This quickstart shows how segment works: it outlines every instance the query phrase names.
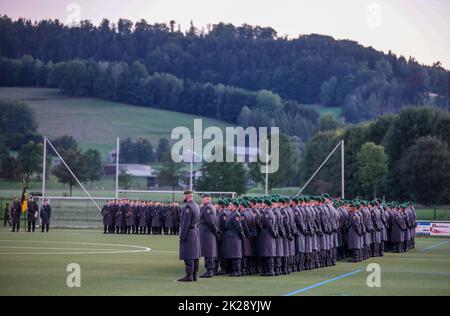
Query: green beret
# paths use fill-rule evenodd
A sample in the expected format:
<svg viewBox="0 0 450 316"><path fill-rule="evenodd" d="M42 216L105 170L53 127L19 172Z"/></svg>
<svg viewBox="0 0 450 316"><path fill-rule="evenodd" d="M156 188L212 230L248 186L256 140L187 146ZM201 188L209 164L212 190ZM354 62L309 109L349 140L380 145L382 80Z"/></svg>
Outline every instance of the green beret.
<svg viewBox="0 0 450 316"><path fill-rule="evenodd" d="M272 201L270 199L266 199L262 202L265 204L269 206L273 205L272 204Z"/></svg>

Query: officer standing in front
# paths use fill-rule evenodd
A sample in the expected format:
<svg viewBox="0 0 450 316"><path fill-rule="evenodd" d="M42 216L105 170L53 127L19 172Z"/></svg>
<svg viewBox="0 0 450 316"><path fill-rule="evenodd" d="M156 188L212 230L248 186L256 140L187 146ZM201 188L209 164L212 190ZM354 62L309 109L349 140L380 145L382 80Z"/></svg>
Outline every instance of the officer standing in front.
<svg viewBox="0 0 450 316"><path fill-rule="evenodd" d="M180 260L184 260L186 275L177 281L186 282L197 281L197 276L200 254L200 246L199 229L198 227L200 219L200 212L199 207L194 200L192 191L184 191L184 201L186 204L181 214L180 233Z"/></svg>
<svg viewBox="0 0 450 316"><path fill-rule="evenodd" d="M215 206L211 202L211 196L208 194L202 194L202 204L200 213L199 234L201 249L201 256L205 258L205 266L206 272L199 277L205 278L209 278L213 277L214 273L215 260L217 260L217 252L218 244L217 237L219 230L217 223L217 218Z"/></svg>
<svg viewBox="0 0 450 316"><path fill-rule="evenodd" d="M44 199L40 214L41 222L41 232L44 232L44 228L48 234L49 231L49 227L51 215L51 207L48 203L48 199Z"/></svg>

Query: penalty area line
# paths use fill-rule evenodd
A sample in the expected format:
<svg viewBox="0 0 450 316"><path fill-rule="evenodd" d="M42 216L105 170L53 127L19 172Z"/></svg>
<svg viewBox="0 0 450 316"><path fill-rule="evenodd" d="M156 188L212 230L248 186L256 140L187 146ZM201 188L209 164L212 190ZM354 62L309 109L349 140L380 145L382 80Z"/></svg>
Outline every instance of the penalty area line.
<svg viewBox="0 0 450 316"><path fill-rule="evenodd" d="M425 252L437 247L441 245L446 244L450 241L446 240L445 240L429 246L425 248L419 250L419 252Z"/></svg>

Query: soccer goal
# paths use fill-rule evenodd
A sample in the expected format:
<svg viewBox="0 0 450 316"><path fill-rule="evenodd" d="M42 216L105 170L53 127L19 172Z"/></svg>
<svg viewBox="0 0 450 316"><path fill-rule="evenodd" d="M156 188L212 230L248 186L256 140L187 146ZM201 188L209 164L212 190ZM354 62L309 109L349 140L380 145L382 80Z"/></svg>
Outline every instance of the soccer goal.
<svg viewBox="0 0 450 316"><path fill-rule="evenodd" d="M113 197L110 198L106 197L73 197L51 196L45 196L52 209L51 220L51 226L56 227L81 228L102 227L102 216L97 206L101 207L105 204L107 200L113 199ZM36 197L42 202L43 197ZM94 205L93 199L95 203Z"/></svg>

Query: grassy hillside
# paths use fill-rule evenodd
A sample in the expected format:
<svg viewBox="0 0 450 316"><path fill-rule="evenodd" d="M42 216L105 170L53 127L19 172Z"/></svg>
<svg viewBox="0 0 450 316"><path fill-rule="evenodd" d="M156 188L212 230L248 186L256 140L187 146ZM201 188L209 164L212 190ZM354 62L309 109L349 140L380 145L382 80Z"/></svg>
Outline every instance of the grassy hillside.
<svg viewBox="0 0 450 316"><path fill-rule="evenodd" d="M61 95L57 89L37 88L9 88L1 87L0 92L0 98L15 99L23 100L35 111L39 126L38 130L41 134L52 138L66 134L71 135L79 141L81 149L92 148L99 150L104 158L109 151L115 147L116 137L125 138L136 138L141 137L149 139L155 147L161 137L170 139L171 130L178 126L186 126L192 130L194 118L203 118L203 128L210 126L217 126L221 128L232 125L220 121L208 118L151 108L147 108L90 98L71 98Z"/></svg>

